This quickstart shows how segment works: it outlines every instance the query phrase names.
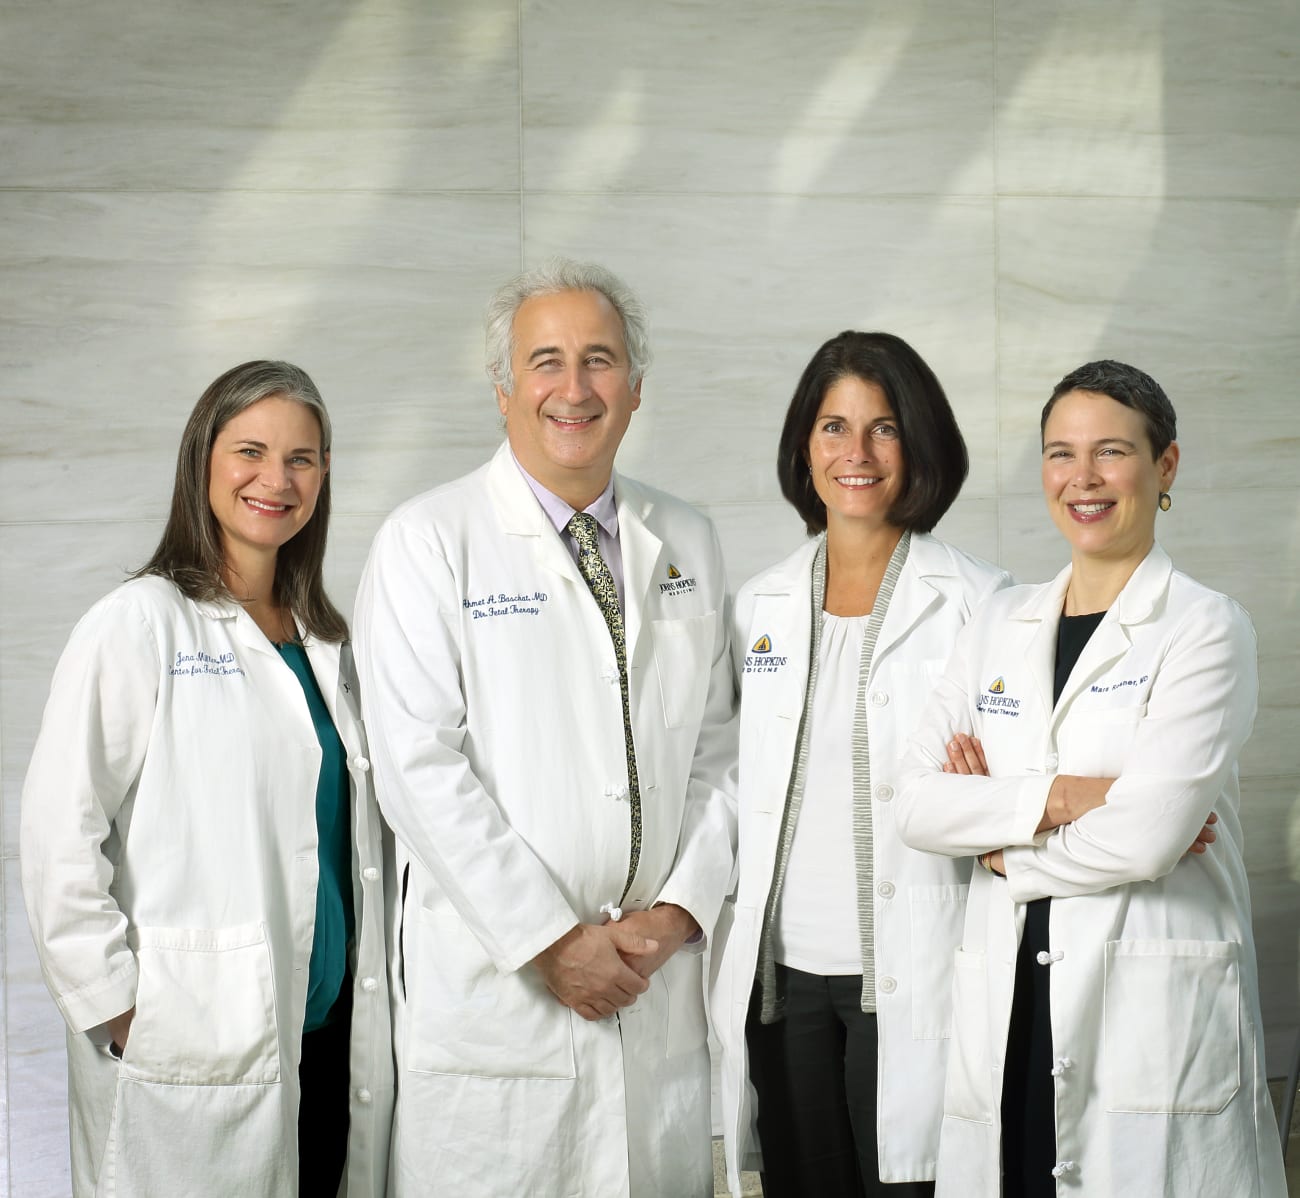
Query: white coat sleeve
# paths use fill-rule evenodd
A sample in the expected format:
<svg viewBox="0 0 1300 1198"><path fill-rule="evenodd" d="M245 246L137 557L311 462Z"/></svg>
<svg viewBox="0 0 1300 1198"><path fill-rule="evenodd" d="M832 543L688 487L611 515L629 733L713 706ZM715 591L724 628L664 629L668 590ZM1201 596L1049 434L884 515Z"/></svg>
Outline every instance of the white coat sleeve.
<svg viewBox="0 0 1300 1198"><path fill-rule="evenodd" d="M110 891L115 869L105 851L116 816L136 784L148 747L158 694L159 650L142 614L115 595L101 601L78 623L58 664L22 794L20 833L21 870L25 901L45 981L71 1031L80 1034L130 1009L135 1003L138 967L127 941L127 921Z"/></svg>
<svg viewBox="0 0 1300 1198"><path fill-rule="evenodd" d="M1252 728L1257 704L1257 645L1248 615L1229 598L1213 594L1192 607L1180 622L1153 677L1146 710L1105 805L1058 829L1040 845L1007 849L1004 857L1010 895L1016 901L1090 894L1122 884L1156 879L1169 873L1183 858L1224 788Z"/></svg>
<svg viewBox="0 0 1300 1198"><path fill-rule="evenodd" d="M978 611L959 633L951 659L926 704L924 715L908 744L900 766L900 789L894 801L896 826L901 839L912 848L953 857L972 856L1007 846L1033 843L1053 779L1048 775L995 778L944 774L942 768L947 759L947 744L956 732L974 732L974 698L979 692L973 660L987 635Z"/></svg>
<svg viewBox="0 0 1300 1198"><path fill-rule="evenodd" d="M712 570L719 589L707 699L688 781L678 850L672 871L661 888L657 902L679 904L694 917L706 936L690 947L701 951L717 920L723 899L734 884L737 835L736 793L738 719L729 632L729 604L724 589L724 566L715 531Z"/></svg>
<svg viewBox="0 0 1300 1198"><path fill-rule="evenodd" d="M517 970L580 922L543 863L510 825L474 772L463 749L468 735L459 646L455 633L459 601L450 568L434 544L400 522L389 521L378 532L358 590L353 635L379 806L397 838L439 885L501 973Z"/></svg>

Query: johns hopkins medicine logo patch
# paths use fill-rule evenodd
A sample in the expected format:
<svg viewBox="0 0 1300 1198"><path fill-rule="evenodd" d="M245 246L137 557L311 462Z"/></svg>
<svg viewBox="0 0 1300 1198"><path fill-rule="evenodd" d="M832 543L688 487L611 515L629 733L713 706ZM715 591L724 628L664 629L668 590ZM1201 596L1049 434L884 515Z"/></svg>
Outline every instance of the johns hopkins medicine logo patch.
<svg viewBox="0 0 1300 1198"><path fill-rule="evenodd" d="M1021 701L1007 694L1004 676L998 675L988 686L985 693L981 694L976 701L976 710L983 714L995 714L1014 718L1020 715Z"/></svg>
<svg viewBox="0 0 1300 1198"><path fill-rule="evenodd" d="M789 657L774 655L772 641L766 633L757 638L745 658L744 674L774 673L786 665Z"/></svg>
<svg viewBox="0 0 1300 1198"><path fill-rule="evenodd" d="M697 589L697 580L693 577L684 577L678 567L669 561L667 568L667 580L659 584L661 595L670 597L692 593Z"/></svg>

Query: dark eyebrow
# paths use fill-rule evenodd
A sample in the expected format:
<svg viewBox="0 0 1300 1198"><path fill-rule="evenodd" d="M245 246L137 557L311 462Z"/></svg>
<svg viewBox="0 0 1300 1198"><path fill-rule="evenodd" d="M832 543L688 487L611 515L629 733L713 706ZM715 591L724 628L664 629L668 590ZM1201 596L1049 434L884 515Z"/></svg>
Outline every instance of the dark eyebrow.
<svg viewBox="0 0 1300 1198"><path fill-rule="evenodd" d="M1091 444L1095 447L1109 445L1117 445L1126 447L1132 450L1136 450L1138 445L1127 439L1116 437L1100 438ZM1059 440L1043 443L1043 451L1056 447L1067 448L1072 447L1073 443Z"/></svg>
<svg viewBox="0 0 1300 1198"><path fill-rule="evenodd" d="M527 361L531 362L537 358L551 355L560 354L560 349L556 346L545 346L534 349L530 354Z"/></svg>

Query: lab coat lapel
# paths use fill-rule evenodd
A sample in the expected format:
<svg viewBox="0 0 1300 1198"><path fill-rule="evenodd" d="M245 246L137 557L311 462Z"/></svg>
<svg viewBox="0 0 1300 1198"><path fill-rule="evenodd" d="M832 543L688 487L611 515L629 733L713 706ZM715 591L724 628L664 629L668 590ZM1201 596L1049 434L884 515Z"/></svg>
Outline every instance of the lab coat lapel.
<svg viewBox="0 0 1300 1198"><path fill-rule="evenodd" d="M918 536L913 536L906 560L900 573L873 651L871 671L874 675L878 663L944 599L942 585L946 570L940 572L941 564L931 546Z"/></svg>
<svg viewBox="0 0 1300 1198"><path fill-rule="evenodd" d="M1018 637L1018 644L1009 646L1012 657L1019 648L1032 681L1041 711L1041 728L1051 723L1054 706L1053 699L1054 660L1059 618L1071 571L1067 566L1049 583L1035 591L1011 616L1013 633Z"/></svg>
<svg viewBox="0 0 1300 1198"><path fill-rule="evenodd" d="M1132 643L1129 627L1148 618L1160 596L1165 593L1172 568L1170 560L1159 545L1155 545L1133 573L1080 654L1062 692L1053 717L1053 733L1075 698L1129 650Z"/></svg>
<svg viewBox="0 0 1300 1198"><path fill-rule="evenodd" d="M780 768L767 771L756 791L755 809L769 811L783 808L788 780L788 763L794 760L810 669L813 599L811 594L813 562L821 539L817 539L776 569L754 591L751 627L743 632L749 643L743 646L745 658L759 657L755 647L766 639L768 652L789 658L786 667L764 682L764 709L775 718L765 722L764 742L761 748L765 762L785 763L785 773Z"/></svg>
<svg viewBox="0 0 1300 1198"><path fill-rule="evenodd" d="M488 466L487 489L496 515L506 535L529 538L534 559L539 567L568 584L586 590L586 584L579 573L576 562L517 466L506 441L501 445Z"/></svg>
<svg viewBox="0 0 1300 1198"><path fill-rule="evenodd" d="M624 624L628 662L636 661L638 644L648 603L657 575L657 566L663 550L663 543L645 523L653 509L653 501L631 482L616 474L614 484L619 526L619 544L622 558L624 593Z"/></svg>

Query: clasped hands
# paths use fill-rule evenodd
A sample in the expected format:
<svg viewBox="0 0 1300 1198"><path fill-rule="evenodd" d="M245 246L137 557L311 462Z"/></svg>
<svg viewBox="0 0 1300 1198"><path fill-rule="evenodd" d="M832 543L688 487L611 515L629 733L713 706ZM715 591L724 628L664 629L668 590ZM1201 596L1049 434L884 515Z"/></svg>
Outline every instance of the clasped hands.
<svg viewBox="0 0 1300 1198"><path fill-rule="evenodd" d="M1108 791L1116 778L1096 778L1061 774L1054 777L1036 835L1075 821L1087 812L1105 804ZM980 740L965 733L956 733L947 745L948 761L943 764L943 772L951 774L989 776L987 762ZM1201 854L1218 838L1211 826L1217 822L1217 815L1212 811L1186 853ZM1004 850L998 849L982 857L994 873L1005 876Z"/></svg>
<svg viewBox="0 0 1300 1198"><path fill-rule="evenodd" d="M533 959L548 988L560 1002L590 1021L605 1018L635 1002L637 997L649 989L649 979L700 927L686 910L674 904L662 904L649 910L628 913L618 922L576 925Z"/></svg>

